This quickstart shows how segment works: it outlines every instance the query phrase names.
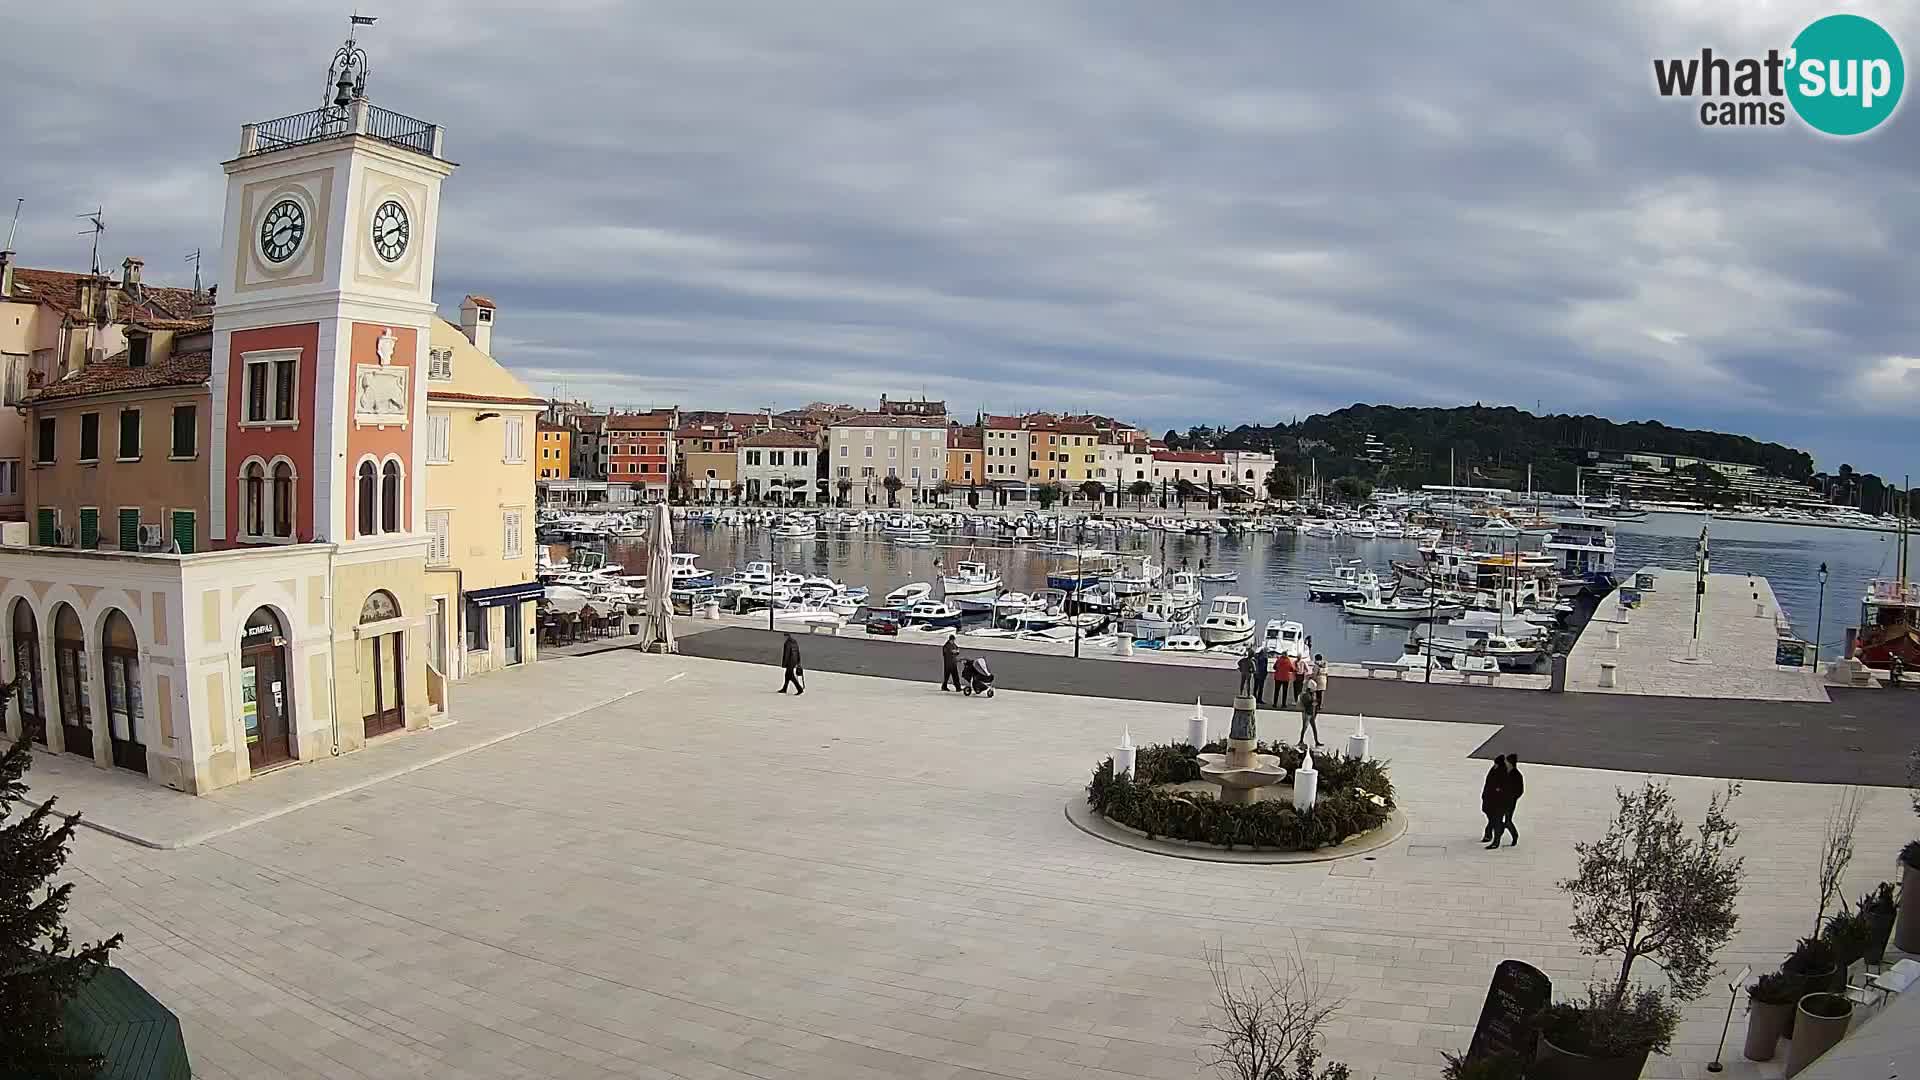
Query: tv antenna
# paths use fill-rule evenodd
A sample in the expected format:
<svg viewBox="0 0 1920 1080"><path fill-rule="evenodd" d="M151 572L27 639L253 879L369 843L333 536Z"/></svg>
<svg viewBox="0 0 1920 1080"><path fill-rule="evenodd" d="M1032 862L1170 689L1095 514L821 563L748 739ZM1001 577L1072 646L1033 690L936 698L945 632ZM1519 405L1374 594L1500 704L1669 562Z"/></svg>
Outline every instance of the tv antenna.
<svg viewBox="0 0 1920 1080"><path fill-rule="evenodd" d="M103 208L97 207L95 211L75 216L89 222L89 228L81 230L80 235L92 235L91 273L96 277L101 273L99 258L99 238L106 229L103 217Z"/></svg>
<svg viewBox="0 0 1920 1080"><path fill-rule="evenodd" d="M198 296L203 292L200 268L203 253L199 247L192 252L186 255L183 261L191 263L194 268L193 295Z"/></svg>

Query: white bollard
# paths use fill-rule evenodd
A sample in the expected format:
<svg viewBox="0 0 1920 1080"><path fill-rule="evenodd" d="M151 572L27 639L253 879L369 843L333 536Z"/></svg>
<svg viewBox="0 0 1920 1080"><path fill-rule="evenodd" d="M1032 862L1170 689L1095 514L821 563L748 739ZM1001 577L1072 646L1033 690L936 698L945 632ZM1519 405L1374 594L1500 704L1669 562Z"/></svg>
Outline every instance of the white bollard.
<svg viewBox="0 0 1920 1080"><path fill-rule="evenodd" d="M1200 702L1197 697L1194 715L1189 718L1187 739L1188 745L1197 750L1205 746L1208 741L1208 721Z"/></svg>
<svg viewBox="0 0 1920 1080"><path fill-rule="evenodd" d="M1134 644L1131 636L1124 633L1118 636L1115 645L1115 654L1124 657L1131 657L1134 653Z"/></svg>
<svg viewBox="0 0 1920 1080"><path fill-rule="evenodd" d="M1138 749L1131 743L1130 728L1124 730L1122 743L1113 750L1114 772L1115 777L1133 775Z"/></svg>
<svg viewBox="0 0 1920 1080"><path fill-rule="evenodd" d="M1756 600L1754 607L1754 617L1762 619L1765 615L1765 610L1764 603Z"/></svg>
<svg viewBox="0 0 1920 1080"><path fill-rule="evenodd" d="M1347 757L1357 760L1365 760L1369 757L1370 739L1364 729L1364 713L1357 718L1355 729L1349 738L1347 746Z"/></svg>
<svg viewBox="0 0 1920 1080"><path fill-rule="evenodd" d="M705 619L709 621L717 621L720 616L720 608L719 603L715 600L709 600L705 606L703 614Z"/></svg>
<svg viewBox="0 0 1920 1080"><path fill-rule="evenodd" d="M1615 628L1606 628L1607 648L1618 651L1620 645L1620 631Z"/></svg>
<svg viewBox="0 0 1920 1080"><path fill-rule="evenodd" d="M1314 766L1309 752L1303 759L1301 764L1296 770L1294 780L1294 808L1302 813L1311 810L1317 801L1317 771Z"/></svg>
<svg viewBox="0 0 1920 1080"><path fill-rule="evenodd" d="M1600 665L1599 686L1603 688L1614 688L1616 684L1616 670L1617 666L1614 662L1606 661L1601 661Z"/></svg>

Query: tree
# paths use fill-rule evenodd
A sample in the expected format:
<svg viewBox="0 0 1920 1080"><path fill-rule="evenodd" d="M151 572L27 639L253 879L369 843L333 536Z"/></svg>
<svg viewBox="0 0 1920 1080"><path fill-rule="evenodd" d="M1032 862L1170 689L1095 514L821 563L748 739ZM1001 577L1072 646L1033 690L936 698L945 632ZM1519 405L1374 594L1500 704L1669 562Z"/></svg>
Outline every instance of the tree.
<svg viewBox="0 0 1920 1080"><path fill-rule="evenodd" d="M1339 999L1326 1000L1326 981L1310 974L1297 942L1282 966L1269 956L1249 959L1250 974L1239 974L1226 961L1222 949L1209 947L1205 957L1215 988L1215 1012L1203 1023L1211 1044L1201 1051L1202 1063L1235 1080L1348 1080L1351 1071L1342 1063L1332 1062L1323 1070L1316 1069L1323 1042L1322 1030L1343 1002Z"/></svg>
<svg viewBox="0 0 1920 1080"><path fill-rule="evenodd" d="M1188 479L1182 478L1175 481L1175 492L1184 511L1187 500L1200 497L1201 491L1197 485Z"/></svg>
<svg viewBox="0 0 1920 1080"><path fill-rule="evenodd" d="M1825 922L1825 912L1837 898L1844 909L1843 886L1844 874L1854 854L1854 836L1862 809L1858 789L1849 786L1843 789L1835 806L1830 812L1824 836L1818 878L1819 903L1813 934L1818 937Z"/></svg>
<svg viewBox="0 0 1920 1080"><path fill-rule="evenodd" d="M1343 476L1333 482L1333 489L1336 495L1351 502L1363 502L1372 495L1372 485L1354 476Z"/></svg>
<svg viewBox="0 0 1920 1080"><path fill-rule="evenodd" d="M1297 475L1291 467L1276 463L1263 482L1270 498L1277 500L1284 500L1294 496L1298 488Z"/></svg>
<svg viewBox="0 0 1920 1080"><path fill-rule="evenodd" d="M904 485L898 476L891 474L884 478L882 485L887 492L888 504L891 507L897 506L897 494Z"/></svg>
<svg viewBox="0 0 1920 1080"><path fill-rule="evenodd" d="M851 480L843 477L837 481L836 486L843 506L848 505L849 501L849 494L853 484Z"/></svg>
<svg viewBox="0 0 1920 1080"><path fill-rule="evenodd" d="M1097 504L1103 499L1106 485L1096 480L1089 479L1080 484L1078 489L1089 502Z"/></svg>
<svg viewBox="0 0 1920 1080"><path fill-rule="evenodd" d="M1649 780L1638 790L1617 789L1617 810L1601 840L1576 844L1577 874L1559 885L1573 897L1574 916L1570 928L1585 955L1620 957L1618 976L1593 999L1599 1009L1617 1011L1630 1007L1631 976L1635 962L1645 957L1666 973L1670 996L1678 1003L1690 1002L1705 990L1715 970L1714 956L1735 931L1743 859L1730 855L1739 831L1726 813L1740 786L1733 783L1712 798L1695 837L1688 836L1667 785Z"/></svg>
<svg viewBox="0 0 1920 1080"><path fill-rule="evenodd" d="M1153 486L1148 480L1136 480L1128 486L1127 492L1134 497L1138 508L1144 508L1144 499L1152 494Z"/></svg>
<svg viewBox="0 0 1920 1080"><path fill-rule="evenodd" d="M1057 483L1045 483L1034 487L1034 495L1043 510L1049 509L1061 496L1061 489Z"/></svg>
<svg viewBox="0 0 1920 1080"><path fill-rule="evenodd" d="M99 1058L69 1052L63 1036L63 1008L72 995L108 961L110 952L121 944L123 935L75 948L62 921L73 884L49 884L66 859L79 815L64 818L54 812L55 799L11 821L27 790L22 778L31 766L31 744L23 738L0 756L0 1017L0 1075L64 1078L94 1076L100 1064ZM12 695L17 684L0 685L0 712Z"/></svg>

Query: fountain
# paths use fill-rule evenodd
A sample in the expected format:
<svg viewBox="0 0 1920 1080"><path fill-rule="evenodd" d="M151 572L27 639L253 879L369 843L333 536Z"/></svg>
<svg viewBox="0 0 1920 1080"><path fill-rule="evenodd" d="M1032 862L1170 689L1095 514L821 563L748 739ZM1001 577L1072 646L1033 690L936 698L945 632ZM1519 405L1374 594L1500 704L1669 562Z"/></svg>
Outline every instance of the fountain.
<svg viewBox="0 0 1920 1080"><path fill-rule="evenodd" d="M1199 754L1203 779L1220 786L1219 801L1225 804L1249 804L1259 801L1259 789L1279 783L1286 778L1286 769L1275 756L1256 753L1255 710L1255 680L1258 676L1251 655L1243 657L1240 666L1241 681L1235 700L1228 741L1228 751L1224 754Z"/></svg>

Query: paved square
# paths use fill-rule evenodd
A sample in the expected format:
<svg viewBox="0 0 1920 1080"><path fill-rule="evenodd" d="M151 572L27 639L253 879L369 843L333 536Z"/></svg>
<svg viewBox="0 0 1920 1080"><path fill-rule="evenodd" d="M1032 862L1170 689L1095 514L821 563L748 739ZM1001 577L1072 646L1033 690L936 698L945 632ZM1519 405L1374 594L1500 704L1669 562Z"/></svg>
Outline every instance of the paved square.
<svg viewBox="0 0 1920 1080"><path fill-rule="evenodd" d="M1626 774L1533 766L1516 849L1481 850L1478 791L1485 764L1467 756L1495 727L1366 718L1412 821L1408 836L1369 859L1291 866L1232 866L1163 858L1105 844L1073 829L1061 810L1126 724L1140 742L1177 738L1192 707L1011 692L986 702L894 680L814 672L805 697L778 696L776 670L719 661L618 652L544 663L461 687L477 708L494 694L568 713L624 679L649 689L519 736L176 850L152 850L83 829L70 865L78 933L127 932L121 963L180 1015L201 1077L1067 1078L1192 1077L1210 989L1202 950L1223 941L1229 956L1299 944L1346 997L1329 1048L1362 1076L1437 1078L1440 1049L1464 1047L1494 964L1509 956L1534 962L1570 991L1592 968L1567 938L1568 904L1552 884L1571 870L1571 841L1596 835ZM1770 966L1813 924L1815 848L1836 788L1750 781L1736 807L1748 863L1740 936L1724 959ZM1915 830L1902 790L1870 789L1849 894L1891 874L1893 853ZM1726 1000L1713 997L1690 1010L1672 1059L1654 1063L1649 1078L1704 1077ZM1702 805L1714 781L1675 779L1689 813ZM1264 717L1263 735L1291 735L1292 718ZM1739 1016L1728 1077L1758 1075L1738 1059ZM1323 717L1328 740L1345 737L1350 718Z"/></svg>

